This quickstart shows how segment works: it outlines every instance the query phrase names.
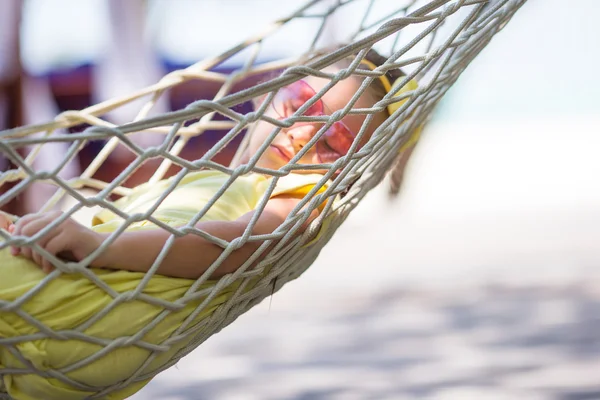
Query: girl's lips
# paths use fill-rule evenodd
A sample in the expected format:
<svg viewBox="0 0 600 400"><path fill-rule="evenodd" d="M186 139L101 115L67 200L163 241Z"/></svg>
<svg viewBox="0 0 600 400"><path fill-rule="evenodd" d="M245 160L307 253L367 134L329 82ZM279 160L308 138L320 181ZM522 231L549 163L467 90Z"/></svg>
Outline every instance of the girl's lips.
<svg viewBox="0 0 600 400"><path fill-rule="evenodd" d="M289 162L290 161L292 157L288 152L287 150L283 148L276 145L272 145L269 147L273 148L276 153L280 155L280 157L286 160L286 162Z"/></svg>

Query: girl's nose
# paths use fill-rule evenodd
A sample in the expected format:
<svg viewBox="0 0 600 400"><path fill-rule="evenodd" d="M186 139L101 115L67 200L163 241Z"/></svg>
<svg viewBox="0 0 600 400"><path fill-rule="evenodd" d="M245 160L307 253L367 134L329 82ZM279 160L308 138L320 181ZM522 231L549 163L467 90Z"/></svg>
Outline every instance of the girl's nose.
<svg viewBox="0 0 600 400"><path fill-rule="evenodd" d="M318 127L313 124L305 124L307 125L294 126L286 131L286 133L295 150L298 151L307 145L308 143L318 131Z"/></svg>

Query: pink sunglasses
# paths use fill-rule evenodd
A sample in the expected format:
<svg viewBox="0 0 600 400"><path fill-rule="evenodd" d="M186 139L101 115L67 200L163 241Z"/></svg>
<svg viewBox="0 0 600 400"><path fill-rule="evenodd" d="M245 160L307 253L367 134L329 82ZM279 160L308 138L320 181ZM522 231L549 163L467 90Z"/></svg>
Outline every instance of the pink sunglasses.
<svg viewBox="0 0 600 400"><path fill-rule="evenodd" d="M347 154L356 136L343 122L337 121L323 134L316 144L316 148L319 159L323 163L331 163L343 156ZM291 116L302 106L316 94L316 91L308 84L304 81L300 80L280 89L273 99L272 106L276 113L282 118L287 118ZM324 112L326 107L322 100L320 99L305 111L303 115L308 116L318 116L329 115ZM299 124L307 124L305 123L296 123Z"/></svg>

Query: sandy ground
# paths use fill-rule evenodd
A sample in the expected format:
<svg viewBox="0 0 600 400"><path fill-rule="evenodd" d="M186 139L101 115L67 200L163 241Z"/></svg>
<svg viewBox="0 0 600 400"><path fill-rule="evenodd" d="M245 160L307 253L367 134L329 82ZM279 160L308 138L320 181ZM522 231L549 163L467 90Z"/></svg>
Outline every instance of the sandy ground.
<svg viewBox="0 0 600 400"><path fill-rule="evenodd" d="M243 316L170 369L159 375L132 399L466 399L552 399L571 400L600 399L600 279L600 207L599 123L578 120L485 125L432 126L415 156L402 198L390 204L383 189L373 190L306 274Z"/></svg>

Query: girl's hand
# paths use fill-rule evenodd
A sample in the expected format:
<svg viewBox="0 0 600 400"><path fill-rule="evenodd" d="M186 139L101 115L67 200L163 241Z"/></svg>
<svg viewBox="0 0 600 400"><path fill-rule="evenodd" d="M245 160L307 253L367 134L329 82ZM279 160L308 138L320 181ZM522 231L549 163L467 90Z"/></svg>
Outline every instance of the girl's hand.
<svg viewBox="0 0 600 400"><path fill-rule="evenodd" d="M10 232L12 224L11 218L6 214L4 212L0 211L0 229L3 229Z"/></svg>
<svg viewBox="0 0 600 400"><path fill-rule="evenodd" d="M60 258L66 259L70 261L80 261L99 247L103 241L103 236L79 224L72 219L68 219L56 226L38 240L37 244L51 254ZM36 234L51 223L61 217L62 212L45 212L47 213L31 214L27 215L19 219L15 224L13 230L13 235L32 236ZM48 273L54 268L52 264L42 256L36 252L30 247L11 247L12 256L21 255L33 260L37 264L42 267L43 271Z"/></svg>

